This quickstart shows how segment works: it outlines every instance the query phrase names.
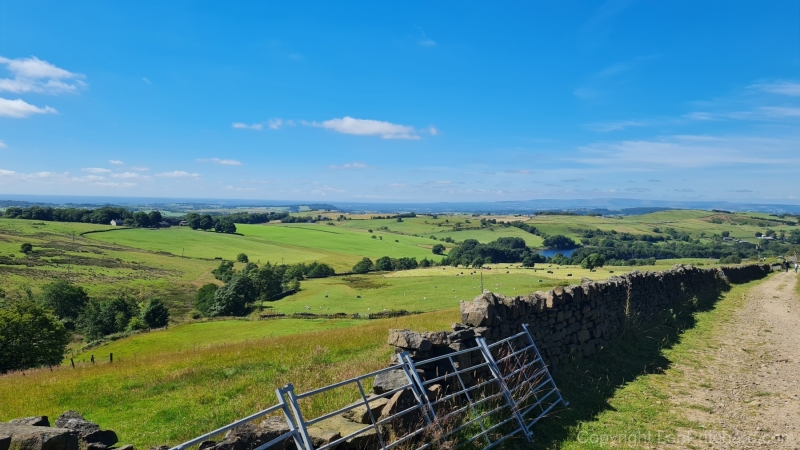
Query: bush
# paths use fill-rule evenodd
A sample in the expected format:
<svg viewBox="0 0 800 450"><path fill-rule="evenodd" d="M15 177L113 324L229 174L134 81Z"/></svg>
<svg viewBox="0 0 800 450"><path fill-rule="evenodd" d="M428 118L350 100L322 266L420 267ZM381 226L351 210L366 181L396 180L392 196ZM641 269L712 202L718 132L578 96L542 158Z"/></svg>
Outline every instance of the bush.
<svg viewBox="0 0 800 450"><path fill-rule="evenodd" d="M144 307L140 318L151 328L159 328L167 326L170 314L168 309L160 298L152 298L147 301Z"/></svg>
<svg viewBox="0 0 800 450"><path fill-rule="evenodd" d="M236 258L237 262L244 263L248 263L249 261L249 260L248 256L244 253L239 253Z"/></svg>
<svg viewBox="0 0 800 450"><path fill-rule="evenodd" d="M22 243L20 247L20 251L24 254L28 254L32 252L33 251L33 247L32 244L28 243Z"/></svg>
<svg viewBox="0 0 800 450"><path fill-rule="evenodd" d="M214 296L219 286L213 283L209 283L202 286L197 292L194 303L195 309L204 315L209 316L211 313L212 308L214 304Z"/></svg>
<svg viewBox="0 0 800 450"><path fill-rule="evenodd" d="M129 333L137 331L146 330L149 328L145 321L138 317L132 318L127 327L125 331Z"/></svg>
<svg viewBox="0 0 800 450"><path fill-rule="evenodd" d="M728 256L721 258L719 261L720 264L740 264L742 261L741 257L737 255L728 255Z"/></svg>
<svg viewBox="0 0 800 450"><path fill-rule="evenodd" d="M376 271L393 271L393 266L391 258L387 256L385 256L376 260L374 266Z"/></svg>
<svg viewBox="0 0 800 450"><path fill-rule="evenodd" d="M214 295L214 303L211 309L211 316L245 316L248 312L247 305L255 299L256 295L255 286L249 277L240 274L235 276L227 283L222 287L218 289Z"/></svg>
<svg viewBox="0 0 800 450"><path fill-rule="evenodd" d="M232 261L222 261L218 267L211 271L215 278L221 281L226 282L230 281L234 274L235 273L233 268L234 264Z"/></svg>
<svg viewBox="0 0 800 450"><path fill-rule="evenodd" d="M352 267L352 272L356 273L361 274L367 273L372 270L374 266L372 261L369 258L365 257L362 260L355 264L353 268Z"/></svg>
<svg viewBox="0 0 800 450"><path fill-rule="evenodd" d="M86 336L88 340L96 340L110 334L124 332L127 328L132 318L138 315L137 306L123 297L117 297L117 298L100 302L94 300L90 300L79 319L79 324L80 328Z"/></svg>
<svg viewBox="0 0 800 450"><path fill-rule="evenodd" d="M571 249L577 246L575 242L571 238L561 235L548 236L548 237L544 239L543 244L545 247L555 249Z"/></svg>
<svg viewBox="0 0 800 450"><path fill-rule="evenodd" d="M432 253L438 255L443 255L446 249L444 245L440 244L435 244L432 248Z"/></svg>
<svg viewBox="0 0 800 450"><path fill-rule="evenodd" d="M11 370L19 370L61 364L69 338L69 333L61 322L53 315L43 307L28 299L24 299L0 305L0 373L5 373Z"/></svg>

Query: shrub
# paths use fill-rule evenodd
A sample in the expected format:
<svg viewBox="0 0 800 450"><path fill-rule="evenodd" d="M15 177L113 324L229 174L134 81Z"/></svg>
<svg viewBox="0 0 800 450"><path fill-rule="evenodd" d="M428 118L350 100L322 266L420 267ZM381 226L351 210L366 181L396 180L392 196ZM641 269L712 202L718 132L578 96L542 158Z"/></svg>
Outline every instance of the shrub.
<svg viewBox="0 0 800 450"><path fill-rule="evenodd" d="M43 285L43 293L41 297L42 304L53 311L58 318L62 319L77 319L90 299L83 288L64 280L59 280Z"/></svg>
<svg viewBox="0 0 800 450"><path fill-rule="evenodd" d="M432 248L432 253L438 255L443 255L446 249L444 245L440 244L435 244Z"/></svg>
<svg viewBox="0 0 800 450"><path fill-rule="evenodd" d="M144 307L140 318L151 328L158 328L165 327L168 323L170 314L168 309L160 298L152 298L147 301Z"/></svg>
<svg viewBox="0 0 800 450"><path fill-rule="evenodd" d="M145 321L138 317L133 317L126 328L126 332L133 332L137 331L146 330L149 328Z"/></svg>
<svg viewBox="0 0 800 450"><path fill-rule="evenodd" d="M211 314L211 310L214 304L214 296L219 286L213 283L209 283L202 286L197 292L194 303L194 306L197 311L207 316Z"/></svg>
<svg viewBox="0 0 800 450"><path fill-rule="evenodd" d="M244 263L248 263L249 261L249 260L248 256L244 253L239 253L236 258L237 262Z"/></svg>
<svg viewBox="0 0 800 450"><path fill-rule="evenodd" d="M365 257L353 266L352 272L362 274L367 273L372 270L374 266L372 261L369 258Z"/></svg>
<svg viewBox="0 0 800 450"><path fill-rule="evenodd" d="M32 244L26 242L26 243L21 244L20 249L20 251L24 254L28 254L32 252L33 251L33 247Z"/></svg>

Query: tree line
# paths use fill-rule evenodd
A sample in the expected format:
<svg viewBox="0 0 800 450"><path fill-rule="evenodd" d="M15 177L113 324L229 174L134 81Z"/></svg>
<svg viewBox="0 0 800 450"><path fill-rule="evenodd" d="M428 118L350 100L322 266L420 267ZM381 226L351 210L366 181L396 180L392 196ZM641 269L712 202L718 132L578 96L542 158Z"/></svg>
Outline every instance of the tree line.
<svg viewBox="0 0 800 450"><path fill-rule="evenodd" d="M81 333L86 341L94 341L113 334L163 327L169 322L169 310L160 298L154 297L139 303L124 295L109 299L95 299L90 297L82 287L63 280L58 280L44 285L40 294L36 295L28 288L20 298L7 298L4 292L0 291L0 373L60 364L73 333Z"/></svg>
<svg viewBox="0 0 800 450"><path fill-rule="evenodd" d="M244 263L242 270L235 270L233 261L223 261L212 272L215 278L223 282L223 287L210 282L198 290L194 304L198 316L214 317L221 316L245 316L252 311L256 303L273 300L286 294L300 290L300 281L305 279L329 277L335 274L334 268L326 264L315 262L308 264L301 263L292 265L274 264L268 262L260 267L255 263L250 262L246 254L242 253L237 256L237 262Z"/></svg>

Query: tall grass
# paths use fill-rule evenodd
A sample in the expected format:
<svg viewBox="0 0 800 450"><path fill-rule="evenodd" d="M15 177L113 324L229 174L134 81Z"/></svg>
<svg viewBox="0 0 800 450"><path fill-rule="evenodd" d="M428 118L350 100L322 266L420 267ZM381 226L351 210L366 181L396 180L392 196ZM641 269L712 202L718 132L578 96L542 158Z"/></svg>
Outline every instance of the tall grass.
<svg viewBox="0 0 800 450"><path fill-rule="evenodd" d="M65 367L0 376L0 420L42 414L54 417L68 409L78 410L88 419L117 432L122 442L134 444L138 448L181 442L276 403L274 389L291 382L299 393L384 367L392 350L386 343L388 328L411 328L419 330L438 330L446 328L459 318L456 309L399 318L378 320L347 328L263 339L178 352L168 355L159 354L127 359L111 364L79 365L77 369Z"/></svg>

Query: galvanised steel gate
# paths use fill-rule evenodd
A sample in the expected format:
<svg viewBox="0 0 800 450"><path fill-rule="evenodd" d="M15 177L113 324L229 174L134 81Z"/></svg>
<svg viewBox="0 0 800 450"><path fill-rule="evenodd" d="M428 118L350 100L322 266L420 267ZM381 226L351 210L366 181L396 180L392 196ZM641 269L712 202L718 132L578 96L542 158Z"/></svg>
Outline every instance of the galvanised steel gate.
<svg viewBox="0 0 800 450"><path fill-rule="evenodd" d="M491 344L477 337L477 346L421 361L414 361L408 352L399 354L399 364L305 393L296 393L292 385L276 390L279 403L267 409L179 445L171 450L183 450L259 418L281 414L286 422L285 430L252 450L296 448L303 450L325 450L339 447L373 449L425 449L443 446L452 447L492 448L513 437L531 441L533 426L559 405L567 406L549 372L525 324L522 332ZM377 394L367 394L378 375L395 377L394 388ZM340 408L328 408L327 403L355 397L360 400ZM305 417L302 410L329 411L312 418Z"/></svg>

